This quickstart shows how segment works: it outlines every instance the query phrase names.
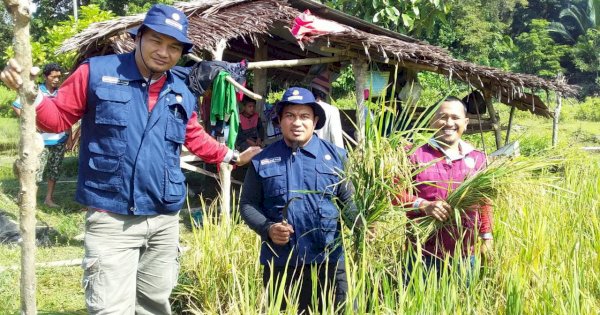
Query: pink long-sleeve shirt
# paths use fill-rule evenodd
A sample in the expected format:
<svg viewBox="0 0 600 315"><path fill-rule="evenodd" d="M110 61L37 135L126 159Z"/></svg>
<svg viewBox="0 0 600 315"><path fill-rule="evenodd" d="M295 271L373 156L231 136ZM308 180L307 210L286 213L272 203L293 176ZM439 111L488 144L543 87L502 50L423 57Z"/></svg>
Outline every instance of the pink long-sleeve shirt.
<svg viewBox="0 0 600 315"><path fill-rule="evenodd" d="M476 150L466 142L460 141L461 155L450 156L433 140L418 149L410 157L412 162L418 167L426 167L423 171L416 175L415 180L417 184L415 196L401 196L402 202L411 204L420 198L430 201L446 200L450 191L456 189L464 180L478 171L486 167L486 157L484 153ZM490 203L475 208L466 210L461 219L463 229L450 225L443 227L435 232L423 245L423 254L442 258L449 254L453 256L455 249L460 249L465 256L473 253L476 239L476 230L481 234L491 233L492 227L491 213L492 209ZM420 211L407 211L407 217L412 220L426 215ZM462 238L462 244L456 244Z"/></svg>

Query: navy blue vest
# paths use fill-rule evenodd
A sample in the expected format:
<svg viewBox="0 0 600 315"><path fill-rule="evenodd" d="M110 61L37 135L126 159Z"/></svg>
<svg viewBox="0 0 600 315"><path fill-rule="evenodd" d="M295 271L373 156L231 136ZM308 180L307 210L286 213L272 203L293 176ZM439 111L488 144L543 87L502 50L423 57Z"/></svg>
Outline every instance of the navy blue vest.
<svg viewBox="0 0 600 315"><path fill-rule="evenodd" d="M341 238L340 214L334 200L338 194L346 151L313 135L307 146L294 153L283 140L273 143L252 159L252 163L262 187L262 212L270 222L282 222L282 211L287 201L294 197L301 198L289 204L287 221L295 228L288 244L279 246L265 240L262 244L260 258L262 264L272 263L276 266L284 266L288 261L292 265L329 262L333 263L344 259Z"/></svg>
<svg viewBox="0 0 600 315"><path fill-rule="evenodd" d="M178 164L181 147L185 139L186 125L196 106L196 100L182 80L169 72L156 104L152 111L148 113L148 85L138 70L132 54L102 56L89 59L90 72L87 93L87 107L82 119L78 185L75 199L84 205L121 214L150 215L177 211L181 209L185 198L185 179Z"/></svg>

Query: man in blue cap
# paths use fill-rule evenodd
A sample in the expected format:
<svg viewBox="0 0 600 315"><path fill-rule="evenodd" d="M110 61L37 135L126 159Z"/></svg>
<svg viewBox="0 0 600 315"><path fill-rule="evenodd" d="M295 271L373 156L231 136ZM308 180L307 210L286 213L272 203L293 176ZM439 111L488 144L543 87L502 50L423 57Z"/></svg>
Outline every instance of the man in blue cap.
<svg viewBox="0 0 600 315"><path fill-rule="evenodd" d="M65 81L54 99L38 97L36 104L38 128L57 133L67 129L78 120L82 119L79 170L76 200L87 206L83 284L88 312L92 314L171 314L169 296L177 281L178 267L179 212L186 195L185 179L178 164L182 145L209 163L231 162L240 165L247 163L260 149L254 146L240 154L221 145L204 132L197 120L196 99L182 80L170 71L183 54L191 51L193 45L187 36L188 20L183 12L167 5L154 5L147 13L142 25L133 32L136 50L131 53L90 58ZM12 59L0 76L7 85L13 88L20 87L19 65Z"/></svg>
<svg viewBox="0 0 600 315"><path fill-rule="evenodd" d="M293 86L287 90L276 107L283 139L273 143L252 159L244 181L240 202L242 219L263 239L260 256L260 260L264 267L263 280L265 287L272 286L270 292L277 292L285 275L286 296L291 293L294 285L299 285L299 312L320 312L316 307L322 303L312 304L313 293L320 299L333 293L335 306L341 306L346 299L347 285L343 251L340 238L341 223L340 212L334 200L338 200L353 214L355 208L351 200L353 189L347 182L343 182L339 174L344 168L345 150L319 138L313 132L325 124L325 113L309 90ZM310 278L313 271L318 275L316 279ZM312 291L314 279L317 290Z"/></svg>

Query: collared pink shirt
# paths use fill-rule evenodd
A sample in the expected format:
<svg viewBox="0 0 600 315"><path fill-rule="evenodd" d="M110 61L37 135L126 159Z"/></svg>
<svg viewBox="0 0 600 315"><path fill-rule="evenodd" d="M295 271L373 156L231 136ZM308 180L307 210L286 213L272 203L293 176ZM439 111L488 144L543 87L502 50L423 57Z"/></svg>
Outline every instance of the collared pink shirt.
<svg viewBox="0 0 600 315"><path fill-rule="evenodd" d="M426 167L423 171L416 175L415 180L417 184L416 189L416 196L409 197L405 202L413 202L417 199L421 198L429 201L446 200L450 191L457 188L464 180L478 171L486 167L486 157L484 153L476 150L466 142L460 141L461 154L453 156L449 155L432 139L429 143L417 149L410 157L412 162L419 167ZM482 234L491 232L491 207L488 203L483 206L467 210L462 217L463 235L459 234L461 229L454 226L448 226L437 230L423 246L423 254L442 258L447 254L453 254L459 239L463 236L462 250L464 255L470 255L473 251L476 239L475 228ZM419 211L408 211L407 218L412 219L426 216Z"/></svg>

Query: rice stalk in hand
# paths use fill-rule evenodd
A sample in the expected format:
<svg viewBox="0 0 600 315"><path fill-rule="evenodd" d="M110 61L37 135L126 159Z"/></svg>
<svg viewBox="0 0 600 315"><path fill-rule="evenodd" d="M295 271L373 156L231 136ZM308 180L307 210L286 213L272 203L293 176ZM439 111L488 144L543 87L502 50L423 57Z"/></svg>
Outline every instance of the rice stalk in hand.
<svg viewBox="0 0 600 315"><path fill-rule="evenodd" d="M435 231L444 226L453 225L461 228L461 217L469 210L480 211L483 205L493 203L501 193L508 191L517 184L529 183L542 189L546 187L558 188L552 184L555 179L541 172L564 162L560 157L525 157L496 160L487 167L464 180L457 188L449 192L446 202L452 207L452 220L441 222L430 216L415 219L411 223L411 232L422 242L427 241Z"/></svg>

